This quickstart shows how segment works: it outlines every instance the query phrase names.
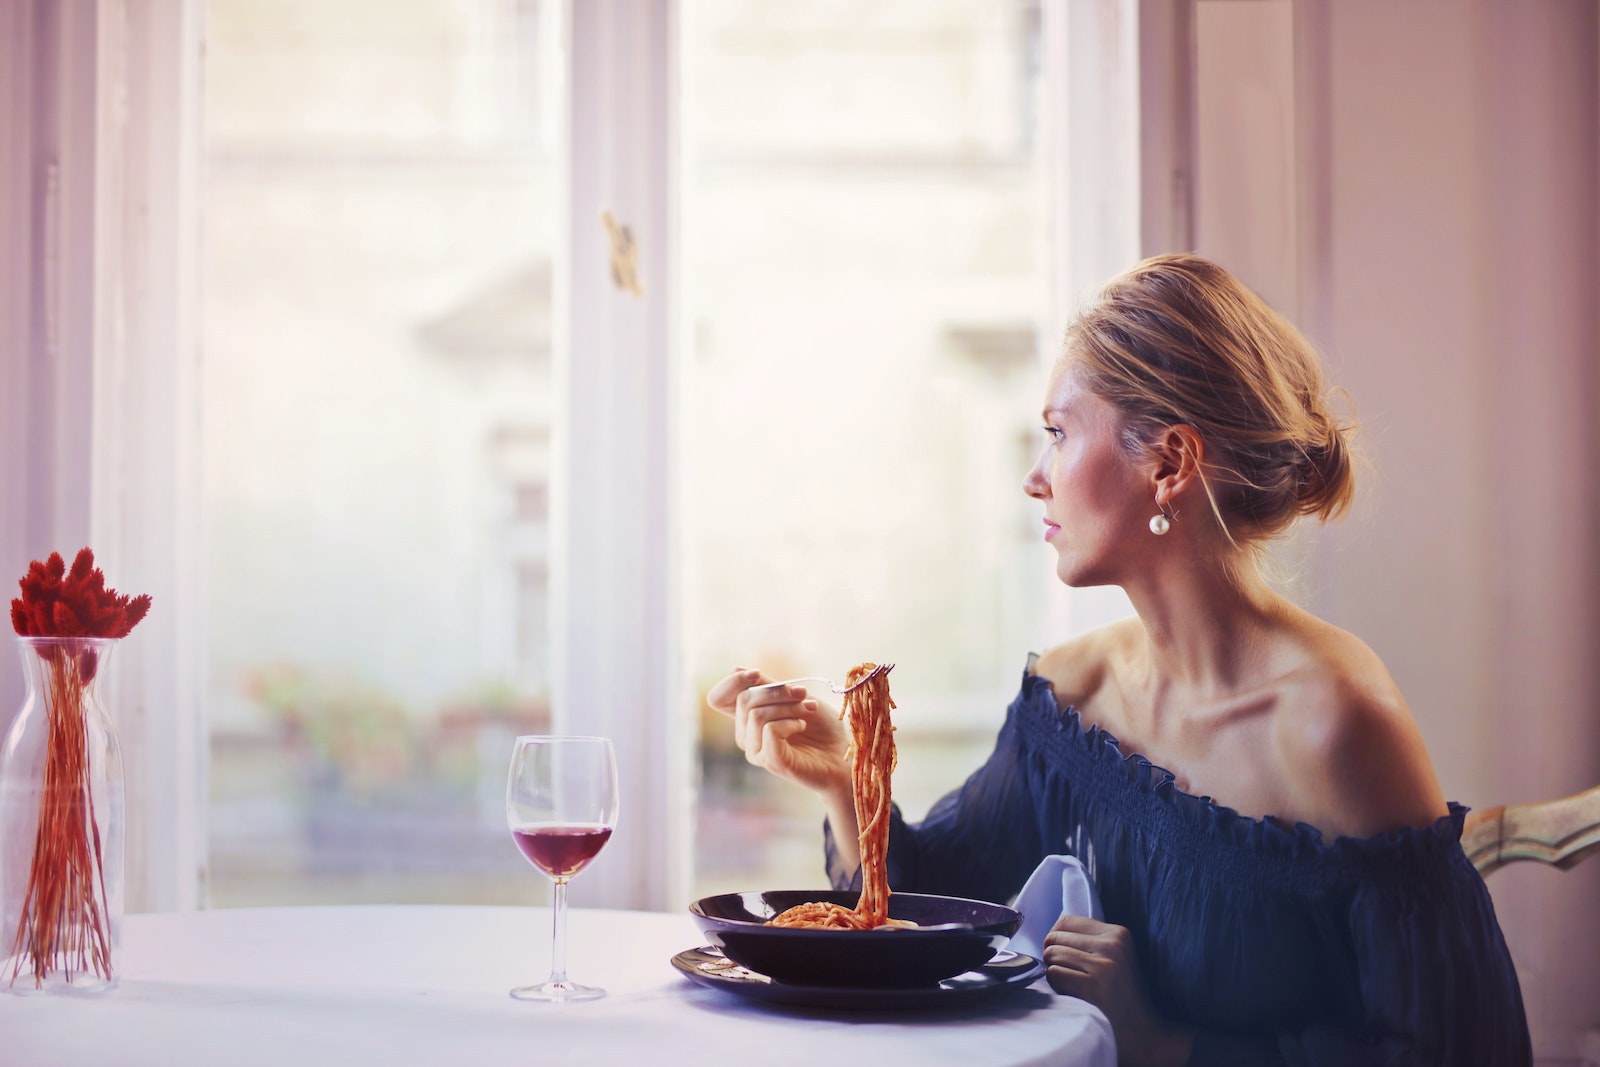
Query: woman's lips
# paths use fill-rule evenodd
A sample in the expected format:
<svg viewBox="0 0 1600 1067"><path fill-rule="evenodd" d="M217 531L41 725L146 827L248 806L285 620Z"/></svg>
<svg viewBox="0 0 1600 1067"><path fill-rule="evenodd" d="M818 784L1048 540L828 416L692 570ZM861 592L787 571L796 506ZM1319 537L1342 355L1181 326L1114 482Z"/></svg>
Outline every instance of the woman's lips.
<svg viewBox="0 0 1600 1067"><path fill-rule="evenodd" d="M1046 528L1044 537L1047 541L1061 528L1047 519L1043 521Z"/></svg>

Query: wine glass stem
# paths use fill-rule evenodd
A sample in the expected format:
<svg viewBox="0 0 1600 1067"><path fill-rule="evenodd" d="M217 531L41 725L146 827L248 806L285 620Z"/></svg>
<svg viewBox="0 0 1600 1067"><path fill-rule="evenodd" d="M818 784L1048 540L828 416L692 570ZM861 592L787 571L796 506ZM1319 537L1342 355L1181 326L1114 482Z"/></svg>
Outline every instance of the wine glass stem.
<svg viewBox="0 0 1600 1067"><path fill-rule="evenodd" d="M553 905L553 928L551 984L563 984L567 983L566 964L566 899L567 881L562 879L554 882Z"/></svg>

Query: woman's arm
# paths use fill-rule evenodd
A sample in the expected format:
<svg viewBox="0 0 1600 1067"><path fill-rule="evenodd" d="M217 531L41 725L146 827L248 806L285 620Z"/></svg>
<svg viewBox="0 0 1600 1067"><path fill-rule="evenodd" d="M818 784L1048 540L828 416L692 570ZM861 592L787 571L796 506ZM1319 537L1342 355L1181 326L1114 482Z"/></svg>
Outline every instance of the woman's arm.
<svg viewBox="0 0 1600 1067"><path fill-rule="evenodd" d="M1428 825L1341 843L1342 859L1357 885L1338 915L1342 932L1331 949L1349 956L1321 961L1331 974L1346 970L1351 985L1337 998L1347 1003L1332 1016L1305 1028L1261 1034L1198 1033L1190 1063L1196 1067L1242 1064L1374 1067L1378 1065L1449 1065L1453 1067L1528 1067L1533 1058L1517 974L1483 881L1460 848L1459 836L1466 809L1452 804L1448 815Z"/></svg>
<svg viewBox="0 0 1600 1067"><path fill-rule="evenodd" d="M939 800L919 825L906 825L897 806L892 812L888 860L890 888L898 891L939 893L1003 902L1018 891L1024 879L1044 855L1039 832L1042 798L1032 794L1032 780L1017 764L1016 735L1009 716L992 755L963 785ZM749 762L816 792L827 810L826 846L829 876L837 888L859 888L860 851L847 753L849 740L835 712L809 699L799 687L758 690L768 680L760 671L740 669L718 682L708 693L708 705L733 719L735 739Z"/></svg>
<svg viewBox="0 0 1600 1067"><path fill-rule="evenodd" d="M897 806L892 810L887 861L890 888L895 891L942 894L1004 903L1010 900L1047 852L1042 827L1051 821L1062 798L1047 795L1035 779L1034 766L1019 758L1017 730L1009 714L990 756L962 785L938 800L919 824L907 824ZM858 861L830 863L829 872L838 888L859 888ZM829 849L841 844L838 827L829 827Z"/></svg>

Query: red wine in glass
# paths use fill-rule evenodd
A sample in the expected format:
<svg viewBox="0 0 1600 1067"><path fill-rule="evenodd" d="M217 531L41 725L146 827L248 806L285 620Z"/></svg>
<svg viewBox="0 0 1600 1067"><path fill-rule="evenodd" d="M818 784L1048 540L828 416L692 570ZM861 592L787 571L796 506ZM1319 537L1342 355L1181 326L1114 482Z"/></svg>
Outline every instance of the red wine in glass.
<svg viewBox="0 0 1600 1067"><path fill-rule="evenodd" d="M587 866L609 839L613 829L605 826L567 825L535 825L513 829L512 833L517 846L529 861L551 879L569 879Z"/></svg>
<svg viewBox="0 0 1600 1067"><path fill-rule="evenodd" d="M554 885L551 975L544 983L511 989L513 998L549 1002L588 1000L604 996L604 990L571 982L566 975L566 898L568 882L588 866L611 837L619 807L616 761L610 741L602 737L528 736L516 738L508 780L506 805L508 826L519 851Z"/></svg>

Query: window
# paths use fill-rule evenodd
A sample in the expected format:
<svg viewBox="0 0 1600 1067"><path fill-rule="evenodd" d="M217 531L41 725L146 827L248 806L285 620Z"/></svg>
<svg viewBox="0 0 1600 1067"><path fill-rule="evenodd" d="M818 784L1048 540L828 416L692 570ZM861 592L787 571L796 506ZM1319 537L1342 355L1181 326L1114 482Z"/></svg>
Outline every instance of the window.
<svg viewBox="0 0 1600 1067"><path fill-rule="evenodd" d="M0 36L0 119L35 150L0 162L0 291L12 294L0 411L25 462L0 470L0 543L9 555L91 542L125 587L153 593L160 606L119 668L129 767L130 907L172 909L210 902L527 899L531 881L505 842L499 800L510 733L548 727L623 735L631 805L584 891L587 905L677 907L693 889L816 872L816 809L790 789L782 800L725 756L726 723L696 730L704 686L736 659L838 672L861 658L896 659L906 755L896 792L913 815L980 756L1037 634L1072 631L1095 615L1052 595L1018 483L1032 449L1027 385L1074 295L1136 255L1142 208L1177 202L1140 182L1140 83L1128 7L979 0L896 7L664 1L405 0L376 25L347 5L186 0L182 4L19 9ZM602 210L631 230L642 292L613 286ZM773 466L751 482L754 445L792 408L807 431L763 453ZM739 494L773 508L757 535L731 521L725 500ZM688 875L695 775L703 791L700 882ZM756 866L739 867L739 840L755 841Z"/></svg>
<svg viewBox="0 0 1600 1067"><path fill-rule="evenodd" d="M552 10L526 0L405 0L375 19L350 5L206 0L205 505L210 544L210 900L218 906L316 901L526 901L538 883L506 841L502 793L511 737L549 728L549 510L555 142L540 108L551 104Z"/></svg>
<svg viewBox="0 0 1600 1067"><path fill-rule="evenodd" d="M781 5L709 0L693 5L685 42L685 260L689 415L685 419L686 619L693 697L703 708L705 690L734 665L760 666L774 677L844 674L857 661L892 661L899 759L894 796L911 818L983 761L1017 685L1044 612L1036 510L1020 489L1038 444L1036 403L1046 280L1045 213L1034 126L1039 23L1035 4L986 0L884 8L879 4ZM695 894L821 883L820 805L810 793L749 766L733 744L729 722L702 711Z"/></svg>

